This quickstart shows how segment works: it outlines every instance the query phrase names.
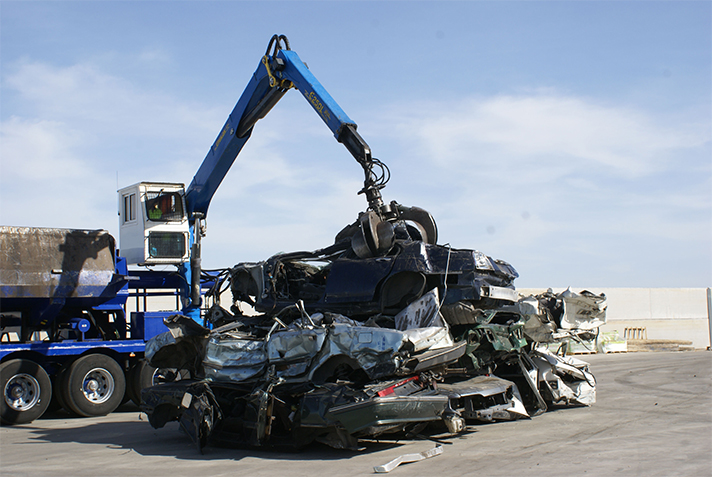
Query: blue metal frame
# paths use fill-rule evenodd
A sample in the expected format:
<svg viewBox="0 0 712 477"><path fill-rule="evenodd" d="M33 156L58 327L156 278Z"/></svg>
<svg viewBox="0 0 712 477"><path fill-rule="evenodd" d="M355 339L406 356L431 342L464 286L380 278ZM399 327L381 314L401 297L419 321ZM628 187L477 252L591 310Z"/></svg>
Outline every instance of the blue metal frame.
<svg viewBox="0 0 712 477"><path fill-rule="evenodd" d="M196 219L205 219L212 198L237 157L250 137L255 123L266 115L290 88L297 88L319 116L334 134L335 138L344 145L364 168L368 182L370 178L370 149L356 132L356 125L330 95L295 52L290 50L286 37L275 35L269 43L268 49L217 137L186 190L185 199L190 227L190 242L192 263L179 265L179 272L185 283L182 294L188 304L181 312L200 323L200 300L191 283L192 274L199 273L199 255L200 231L196 231ZM377 189L368 191L364 187L370 204L380 204L380 195ZM275 44L274 52L270 56L269 49ZM282 48L282 40L286 48Z"/></svg>
<svg viewBox="0 0 712 477"><path fill-rule="evenodd" d="M205 158L186 191L186 205L189 217L193 217L197 212L206 216L211 199L252 133L251 125L241 137L236 136L244 118L255 113L266 100L269 104L254 121L264 116L276 103L291 85L282 84L270 86L270 78L266 64L271 64L282 69L272 72L275 78L290 82L299 90L338 140L346 125L357 126L329 94L294 51L281 49L276 53L276 58L268 55L260 63Z"/></svg>
<svg viewBox="0 0 712 477"><path fill-rule="evenodd" d="M143 353L145 348L145 341L141 339L140 340L88 341L39 342L25 343L4 343L0 350L0 360L10 354L22 352L33 352L47 357L76 356L88 351L96 351L97 349L104 348L119 353Z"/></svg>

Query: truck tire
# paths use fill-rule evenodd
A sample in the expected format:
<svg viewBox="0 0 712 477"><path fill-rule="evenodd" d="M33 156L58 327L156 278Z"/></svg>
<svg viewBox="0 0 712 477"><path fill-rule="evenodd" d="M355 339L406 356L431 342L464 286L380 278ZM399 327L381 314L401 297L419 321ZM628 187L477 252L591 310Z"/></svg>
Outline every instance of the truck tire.
<svg viewBox="0 0 712 477"><path fill-rule="evenodd" d="M128 374L127 383L127 394L134 403L140 407L141 403L141 393L143 389L168 382L173 382L189 378L191 374L185 370L178 370L174 368L156 368L150 365L145 359L141 359L136 365L132 367Z"/></svg>
<svg viewBox="0 0 712 477"><path fill-rule="evenodd" d="M157 369L147 363L146 359L141 359L131 369L128 374L127 383L127 394L130 398L132 402L138 406L141 404L141 390L147 387L153 386L153 377Z"/></svg>
<svg viewBox="0 0 712 477"><path fill-rule="evenodd" d="M126 380L123 370L115 360L103 354L90 354L79 358L71 364L62 377L61 388L64 404L69 411L84 417L107 415L112 412L122 403L126 387Z"/></svg>
<svg viewBox="0 0 712 477"><path fill-rule="evenodd" d="M53 397L61 407L63 409L69 413L73 415L73 412L66 403L67 402L65 389L66 387L66 379L67 369L70 365L64 365L56 374L53 383Z"/></svg>
<svg viewBox="0 0 712 477"><path fill-rule="evenodd" d="M3 392L3 398L0 404L0 421L4 424L16 424L29 423L43 415L50 403L52 395L52 387L50 379L46 371L39 364L27 359L15 359L0 364L0 385Z"/></svg>

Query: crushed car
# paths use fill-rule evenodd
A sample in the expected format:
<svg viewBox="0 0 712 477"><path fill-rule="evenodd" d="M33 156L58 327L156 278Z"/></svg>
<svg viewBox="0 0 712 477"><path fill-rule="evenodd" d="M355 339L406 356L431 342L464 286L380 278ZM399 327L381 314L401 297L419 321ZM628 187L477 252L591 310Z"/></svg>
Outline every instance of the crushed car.
<svg viewBox="0 0 712 477"><path fill-rule="evenodd" d="M561 343L568 339L579 341L588 341L596 338L599 329L606 321L606 298L605 294L596 295L590 291L584 290L577 294L568 288L557 295L550 289L541 294L523 297L518 301L517 306L525 321L524 333L531 342L540 343Z"/></svg>
<svg viewBox="0 0 712 477"><path fill-rule="evenodd" d="M210 331L180 314L164 320L170 330L148 342L146 357L155 367L186 369L194 378L148 388L143 391L142 408L153 426L158 428L176 420L201 450L205 445L302 446L317 440L338 448L358 449L358 439L377 437L395 433L419 433L429 424L452 434L463 432L467 420L490 421L528 417L516 384L494 376L468 376L463 369L452 367L465 353L467 342L454 342L438 308L436 295L431 291L393 317L399 329L358 322L342 315L323 313L308 314L301 304L299 317L287 323L280 318L260 316L232 322Z"/></svg>
<svg viewBox="0 0 712 477"><path fill-rule="evenodd" d="M145 355L153 367L173 370L191 378L148 388L142 394L142 408L155 428L177 420L199 449L209 444L235 446L303 446L316 441L338 448L358 449L360 439L419 435L427 428L458 434L470 423L528 418L542 413L552 406L591 405L595 400L595 380L586 363L538 346L572 338L588 338L605 319L604 298L587 293L519 297L512 282L519 276L513 266L477 251L436 245L437 230L431 216L420 208L405 208L393 202L398 218L387 223L367 212L337 235L333 245L313 252L282 253L258 263L242 263L218 273L209 295L214 304L204 316L204 327L179 314L164 320L170 331L149 341ZM220 306L220 295L230 289L233 299L229 310Z"/></svg>
<svg viewBox="0 0 712 477"><path fill-rule="evenodd" d="M476 250L457 249L421 239L436 235L434 221L423 209L409 208L410 214L401 213L401 218L414 216L412 210L417 209L419 222L402 219L389 222L363 219L347 227L338 234L333 245L311 252L298 252L277 254L262 262L238 264L230 270L231 286L234 301L233 312L239 314L239 302L247 303L259 312L274 316L299 301L303 302L308 312L326 311L342 314L358 321L364 321L376 314L394 315L432 289L438 288L444 306L460 303L476 304L480 309L515 303L518 299L513 282L519 275L509 263L489 257ZM377 222L380 226L385 224L391 232L387 247L376 250L375 254L362 252L361 236L378 236L372 224ZM430 224L427 234L421 223ZM404 208L394 203L393 208Z"/></svg>
<svg viewBox="0 0 712 477"><path fill-rule="evenodd" d="M544 348L534 350L530 355L539 373L539 387L544 400L550 405L563 406L576 405L590 406L596 402L596 381L594 375L589 371L589 363L571 356L561 356L553 353Z"/></svg>
<svg viewBox="0 0 712 477"><path fill-rule="evenodd" d="M599 329L606 321L606 294L597 295L587 290L576 293L568 288L557 295L550 289L541 294L522 297L516 305L524 321L523 332L529 343L529 356L538 370L538 387L542 397L549 406L590 405L596 401L596 380L585 361L567 355L571 343L578 343L591 352L597 348L593 342L598 337Z"/></svg>

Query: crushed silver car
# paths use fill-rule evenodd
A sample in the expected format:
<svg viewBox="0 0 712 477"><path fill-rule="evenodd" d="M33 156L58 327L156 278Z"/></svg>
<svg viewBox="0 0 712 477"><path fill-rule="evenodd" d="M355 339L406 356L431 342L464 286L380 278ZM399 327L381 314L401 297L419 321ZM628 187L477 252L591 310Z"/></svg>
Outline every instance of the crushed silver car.
<svg viewBox="0 0 712 477"><path fill-rule="evenodd" d="M550 405L577 405L590 406L596 402L596 381L589 369L589 364L582 360L569 356L559 356L544 348L533 350L531 357L539 372L539 387L546 402Z"/></svg>
<svg viewBox="0 0 712 477"><path fill-rule="evenodd" d="M393 316L376 315L364 323L335 313L308 313L301 302L279 315L235 316L226 310L218 311L227 323L211 331L178 314L164 320L170 331L148 342L146 355L152 366L185 370L195 378L148 388L143 391L142 408L155 428L176 420L200 450L207 444L234 446L302 446L317 440L337 448L358 449L359 439L395 436L415 436L429 426L454 434L464 431L467 422L487 422L525 418L545 412L551 406L590 405L595 402L595 379L584 361L556 354L527 342L524 333L526 315L520 313L522 303L483 310L470 305L443 306L435 287Z"/></svg>
<svg viewBox="0 0 712 477"><path fill-rule="evenodd" d="M569 289L555 295L551 289L544 293L521 298L517 304L520 314L525 318L524 333L531 342L542 343L555 343L570 338L577 340L590 340L596 337L599 329L606 321L606 298L604 294L596 295L586 290L576 294Z"/></svg>
<svg viewBox="0 0 712 477"><path fill-rule="evenodd" d="M529 417L515 383L495 376L468 376L456 363L465 355L467 341L454 342L441 312L436 291L431 291L412 303L393 318L394 328L383 328L331 313L307 314L300 304L301 317L285 324L279 317L257 317L249 324L235 321L211 331L178 314L165 320L171 331L155 338L147 346L147 359L155 367L187 369L196 378L144 389L142 406L154 428L176 419L200 449L209 443L228 445L304 445L315 440L340 448L357 448L358 439L397 433L419 433L429 424L437 425L451 433L463 432L466 420L491 421Z"/></svg>

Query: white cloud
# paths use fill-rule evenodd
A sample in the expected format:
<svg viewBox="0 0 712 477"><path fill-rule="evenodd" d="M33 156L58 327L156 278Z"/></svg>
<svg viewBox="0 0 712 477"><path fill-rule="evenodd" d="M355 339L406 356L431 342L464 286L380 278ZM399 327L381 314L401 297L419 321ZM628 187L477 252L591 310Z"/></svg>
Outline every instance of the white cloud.
<svg viewBox="0 0 712 477"><path fill-rule="evenodd" d="M565 275L604 278L615 270L627 270L626 274L608 276L609 283L629 286L655 283L681 286L710 276L712 225L712 165L710 161L709 118L679 112L672 116L662 116L641 109L607 105L595 101L548 92L517 96L471 97L458 102L434 102L389 106L390 114L369 127L380 142L396 141L401 147L390 145L390 158L385 159L395 174L386 191L403 202L412 201L432 212L439 224L441 241L461 247L475 248L512 262L522 272L526 284L566 285ZM686 258L686 270L660 272L661 243L665 252ZM547 283L545 277L553 279L557 283Z"/></svg>
<svg viewBox="0 0 712 477"><path fill-rule="evenodd" d="M182 101L160 91L143 90L124 78L110 75L89 62L61 67L35 61L25 60L4 66L3 89L4 110L12 114L0 124L2 135L2 156L0 160L0 216L4 224L98 228L115 228L115 192L117 187L142 180L181 181L191 177L182 174L187 158L199 163L225 116L206 106Z"/></svg>
<svg viewBox="0 0 712 477"><path fill-rule="evenodd" d="M83 63L62 67L40 62L24 60L5 69L4 87L17 95L21 101L23 113L48 120L56 120L81 126L97 135L101 134L102 142L106 138L129 135L135 138L148 138L158 141L182 139L188 129L195 135L202 134L212 135L217 128L211 126L220 118L224 118L224 112L187 101L179 100L159 91L144 91L127 79L107 74L91 63Z"/></svg>
<svg viewBox="0 0 712 477"><path fill-rule="evenodd" d="M86 157L76 152L86 135L58 121L12 117L0 124L0 223L7 225L81 228L105 228L110 225L114 204L113 190L114 186L113 171L102 171Z"/></svg>
<svg viewBox="0 0 712 477"><path fill-rule="evenodd" d="M15 180L46 180L50 179L63 180L73 176L81 176L87 173L85 166L71 151L83 140L81 133L74 131L57 121L37 119L24 119L17 117L12 117L2 123L2 127L0 131L2 155L2 174L8 185Z"/></svg>
<svg viewBox="0 0 712 477"><path fill-rule="evenodd" d="M463 248L475 248L513 263L531 285L566 286L560 277L605 276L611 263L628 274L619 278L630 286L657 252L645 248L667 243L684 256L710 257L710 192L709 135L693 117L671 123L642 110L605 105L590 100L551 93L467 99L454 103L392 105L367 116L359 131L394 173L383 199L423 207L433 214L440 227L440 242ZM189 182L233 105L212 106L185 101L164 91L153 91L87 63L61 67L25 60L6 69L3 94L13 106L2 125L2 156L0 160L0 221L5 224L109 229L116 234L116 187L143 180ZM280 250L315 249L330 244L335 234L367 206L363 197L355 194L362 186L363 172L303 100L293 91L259 125L212 201L203 256L207 267L230 266L239 261L262 259ZM578 259L576 270L566 262ZM663 277L661 286L675 279ZM641 256L627 256L632 249Z"/></svg>
<svg viewBox="0 0 712 477"><path fill-rule="evenodd" d="M560 173L567 173L573 168L597 166L627 177L635 177L664 170L668 165L670 152L698 147L710 140L706 124L662 124L643 112L619 106L607 106L585 99L548 93L522 96L499 96L488 98L468 98L456 103L435 104L429 103L406 107L402 115L391 118L401 135L410 135L432 161L441 166L461 166L471 162L473 151L496 151L499 155L506 154L511 167L534 158L538 166L558 165Z"/></svg>

